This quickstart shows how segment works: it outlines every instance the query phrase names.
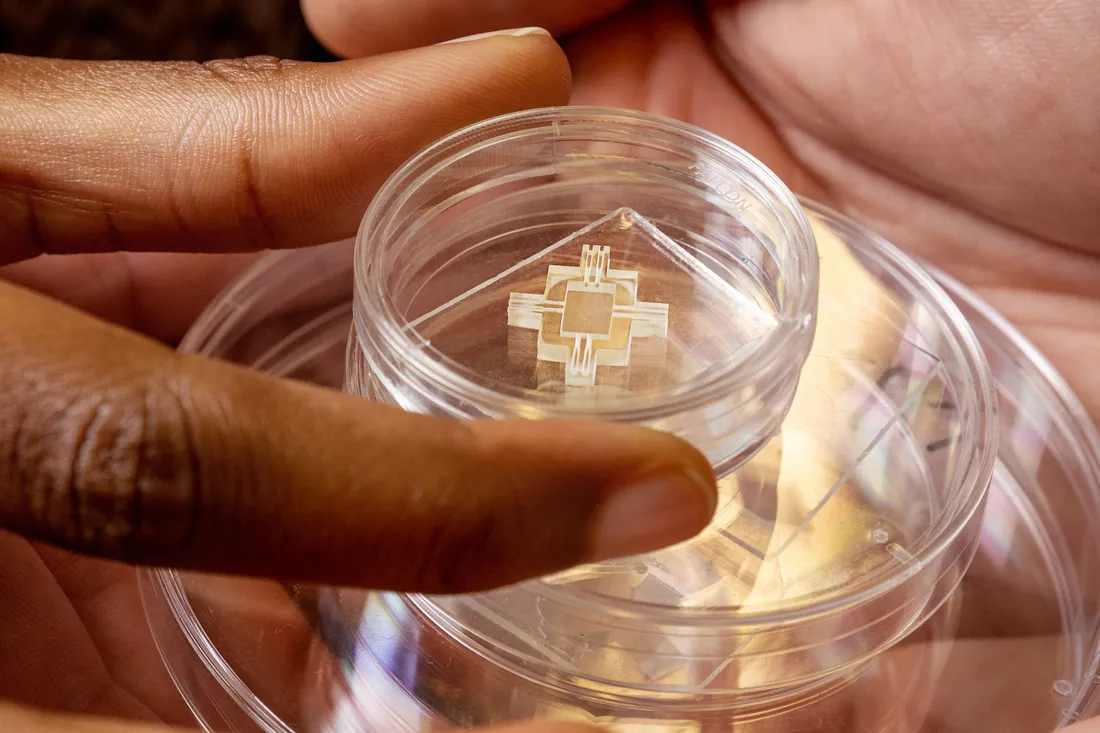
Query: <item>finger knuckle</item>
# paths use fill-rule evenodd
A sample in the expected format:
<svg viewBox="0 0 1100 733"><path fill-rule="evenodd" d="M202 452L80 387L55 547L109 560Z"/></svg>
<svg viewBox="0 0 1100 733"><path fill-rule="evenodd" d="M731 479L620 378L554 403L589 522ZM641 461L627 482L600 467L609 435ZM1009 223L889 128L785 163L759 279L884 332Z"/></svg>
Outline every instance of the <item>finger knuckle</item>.
<svg viewBox="0 0 1100 733"><path fill-rule="evenodd" d="M199 65L207 74L229 84L248 87L255 85L265 86L274 81L278 81L284 72L298 65L298 62L271 56L252 56L238 59L221 59L204 62Z"/></svg>
<svg viewBox="0 0 1100 733"><path fill-rule="evenodd" d="M169 389L154 383L86 390L81 397L66 404L63 397L44 392L32 408L27 404L4 432L9 483L3 514L16 530L76 549L127 560L170 554L187 541L193 521L196 492L193 473L193 451L185 414Z"/></svg>

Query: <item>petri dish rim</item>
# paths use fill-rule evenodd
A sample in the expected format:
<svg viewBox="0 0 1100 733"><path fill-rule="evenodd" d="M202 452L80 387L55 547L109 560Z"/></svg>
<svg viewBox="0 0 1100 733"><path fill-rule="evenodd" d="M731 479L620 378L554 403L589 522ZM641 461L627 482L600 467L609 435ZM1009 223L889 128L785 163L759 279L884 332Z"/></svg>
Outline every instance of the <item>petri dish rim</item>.
<svg viewBox="0 0 1100 733"><path fill-rule="evenodd" d="M988 321L979 334L980 341L985 332L992 330L993 343L1007 342L1024 363L1021 369L1037 369L1054 398L1048 411L1067 434L1073 435L1082 447L1067 459L1076 462L1090 480L1094 506L1100 498L1100 436L1080 401L1057 370L1030 341L982 299L949 276L929 266L930 275L948 290L951 298L964 302ZM284 251L269 254L247 271L220 296L197 320L193 329L185 336L181 348L186 351L204 353L234 324L242 320L241 312L255 299L254 288L285 260L298 257L301 253ZM209 671L212 660L218 662L218 678L231 683L225 690L244 708L255 713L268 710L248 689L214 645L202 626L195 622L188 640ZM186 600L186 593L178 573L170 570L150 569L141 571L142 598L152 625L157 610L151 595L166 594ZM1067 709L1066 724L1100 706L1097 685L1084 684ZM1100 629L1095 629L1091 639L1085 642L1086 669L1087 674L1095 679L1100 669ZM160 633L154 628L153 636L178 686L179 673L173 670L180 660L169 660ZM169 603L172 618L179 626L187 622L189 602L182 606ZM290 733L290 729L279 720L277 726L266 728L272 733ZM188 705L194 710L196 703L188 698ZM209 718L196 714L201 721Z"/></svg>
<svg viewBox="0 0 1100 733"><path fill-rule="evenodd" d="M925 263L921 263L928 273L944 286L953 298L963 302L987 321L998 336L1006 341L1009 347L1017 352L1027 364L1039 373L1044 388L1050 391L1059 410L1051 410L1049 415L1079 448L1071 458L1066 456L1084 470L1087 485L1092 487L1095 493L1091 505L1094 523L1100 519L1100 430L1090 417L1084 405L1060 372L1034 344L1029 340L1005 317L984 300L956 279L939 269ZM1085 658L1083 673L1086 680L1069 703L1063 716L1062 727L1078 721L1083 711L1086 716L1100 710L1100 627L1096 627L1084 645L1092 654L1091 659Z"/></svg>
<svg viewBox="0 0 1100 733"><path fill-rule="evenodd" d="M556 135L567 125L605 125L611 123L674 136L707 157L723 163L730 171L743 171L757 194L776 203L772 212L784 225L784 234L792 239L792 293L778 308L776 327L726 360L712 366L676 388L655 410L651 396L619 398L613 407L601 408L600 419L611 421L640 421L653 414L666 414L700 404L756 381L757 363L775 364L778 372L784 370L783 355L799 351L799 341L813 323L818 283L818 267L813 232L796 198L774 173L746 152L722 138L689 125L652 114L610 108L577 106L546 108L513 113L472 125L440 139L401 166L379 191L366 212L357 235L355 261L356 298L384 316L372 325L385 344L427 379L458 396L505 415L513 400L531 401L532 396L502 384L494 390L436 360L424 357L425 351L417 339L409 337L408 321L399 314L372 264L369 241L380 228L388 228L390 215L420 184L447 164L501 140L518 140L514 127L527 124L539 126L523 130L525 137L553 130ZM587 408L539 402L540 411L548 418L570 418L592 413ZM493 135L472 145L466 137ZM431 162L446 154L444 162Z"/></svg>

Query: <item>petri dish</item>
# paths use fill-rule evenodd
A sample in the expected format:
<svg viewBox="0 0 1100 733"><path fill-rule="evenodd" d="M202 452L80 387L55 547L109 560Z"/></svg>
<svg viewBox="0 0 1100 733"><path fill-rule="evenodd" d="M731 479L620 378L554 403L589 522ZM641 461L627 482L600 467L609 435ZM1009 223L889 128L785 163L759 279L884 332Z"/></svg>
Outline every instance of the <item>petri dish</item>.
<svg viewBox="0 0 1100 733"><path fill-rule="evenodd" d="M653 555L586 567L490 593L432 598L157 571L142 574L143 595L154 636L177 685L205 730L262 732L411 730L539 719L592 721L621 729L790 731L1049 731L1096 711L1100 572L1100 441L1079 403L1050 365L1006 323L958 283L926 269L862 227L812 202L795 200L761 165L723 141L666 120L611 110L543 110L493 121L443 140L406 165L379 194L356 241L270 256L229 289L196 324L182 348L450 418L573 415L632 421L680 433L706 451L722 475L720 508L711 526L695 540ZM630 337L627 358L583 358L612 343L605 304L565 313L576 294L611 294L611 321L626 312L646 336Z"/></svg>
<svg viewBox="0 0 1100 733"><path fill-rule="evenodd" d="M452 134L421 153L391 177L366 213L357 244L354 348L350 353L348 391L417 411L452 417L585 417L642 424L682 435L703 450L721 472L735 467L775 433L788 408L814 332L818 272L812 230L789 190L764 166L730 143L696 128L642 114L592 108L535 110L498 118Z"/></svg>

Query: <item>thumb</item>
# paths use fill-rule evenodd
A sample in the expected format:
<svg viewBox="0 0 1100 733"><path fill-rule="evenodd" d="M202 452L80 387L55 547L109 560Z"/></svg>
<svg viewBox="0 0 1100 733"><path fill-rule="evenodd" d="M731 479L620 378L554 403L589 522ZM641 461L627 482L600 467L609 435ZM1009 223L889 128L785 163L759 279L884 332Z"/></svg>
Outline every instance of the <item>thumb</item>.
<svg viewBox="0 0 1100 733"><path fill-rule="evenodd" d="M569 67L562 53L547 34L535 35L501 36L340 63L312 64L262 58L202 64L56 61L0 55L0 264L44 253L116 250L237 250L317 244L352 235L373 192L402 161L439 136L479 120L520 109L566 103L569 91Z"/></svg>
<svg viewBox="0 0 1100 733"><path fill-rule="evenodd" d="M417 415L304 384L282 381L219 362L182 354L15 287L0 286L0 394L0 526L78 551L148 564L404 591L459 592L499 586L585 562L653 550L690 537L705 528L716 502L714 480L704 456L672 436L623 425L557 422L458 422Z"/></svg>

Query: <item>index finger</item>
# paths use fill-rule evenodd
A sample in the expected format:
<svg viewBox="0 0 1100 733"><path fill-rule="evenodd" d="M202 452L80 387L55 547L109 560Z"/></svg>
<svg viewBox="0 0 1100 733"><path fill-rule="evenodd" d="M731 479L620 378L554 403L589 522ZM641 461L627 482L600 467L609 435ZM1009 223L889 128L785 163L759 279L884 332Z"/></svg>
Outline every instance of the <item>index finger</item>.
<svg viewBox="0 0 1100 733"><path fill-rule="evenodd" d="M582 563L657 549L691 537L706 526L717 502L714 478L704 456L675 437L623 425L556 422L458 422L417 415L300 383L282 381L223 363L179 353L20 289L0 285L0 390L7 396L0 410L0 524L27 536L86 553L147 564L403 591L450 593L496 587Z"/></svg>
<svg viewBox="0 0 1100 733"><path fill-rule="evenodd" d="M320 244L352 235L375 189L414 152L446 133L487 118L532 107L555 106L569 99L569 68L561 50L546 34L502 37L333 64L293 63L268 58L212 62L208 64L51 61L0 55L0 265L45 253L65 254L94 251L237 251Z"/></svg>

